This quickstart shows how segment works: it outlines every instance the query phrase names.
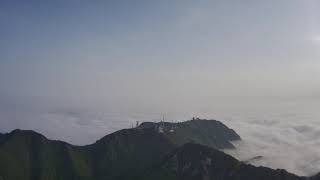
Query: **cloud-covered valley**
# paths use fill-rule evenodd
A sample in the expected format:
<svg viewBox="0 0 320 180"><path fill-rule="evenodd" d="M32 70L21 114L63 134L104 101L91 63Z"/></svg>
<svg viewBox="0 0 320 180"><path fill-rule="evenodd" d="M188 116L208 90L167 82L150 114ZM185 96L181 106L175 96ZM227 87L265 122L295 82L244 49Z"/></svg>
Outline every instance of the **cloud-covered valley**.
<svg viewBox="0 0 320 180"><path fill-rule="evenodd" d="M201 106L182 107L179 109L177 105L175 111L166 114L164 110L155 111L151 113L132 111L113 112L107 110L88 108L65 108L31 106L7 105L2 105L1 109L4 110L0 114L0 122L1 132L7 132L17 128L24 129L33 129L45 135L51 139L56 139L79 145L89 144L94 142L105 135L124 128L129 128L137 121L159 121L164 114L167 121L178 121L187 120L194 116L219 120L235 130L243 139L239 142L233 142L237 148L236 150L226 150L226 152L241 160L245 161L256 156L261 156L261 158L256 159L250 163L259 166L267 166L273 168L281 168L300 175L312 175L320 171L320 113L318 109L320 106L320 102L315 99L281 100L254 100L254 101L237 99L236 101L225 101L219 100L214 103Z"/></svg>

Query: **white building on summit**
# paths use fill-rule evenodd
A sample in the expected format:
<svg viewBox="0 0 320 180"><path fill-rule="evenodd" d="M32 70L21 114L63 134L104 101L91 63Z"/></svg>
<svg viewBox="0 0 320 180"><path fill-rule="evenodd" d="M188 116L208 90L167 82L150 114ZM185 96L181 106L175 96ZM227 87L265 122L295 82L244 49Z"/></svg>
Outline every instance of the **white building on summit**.
<svg viewBox="0 0 320 180"><path fill-rule="evenodd" d="M164 130L162 126L160 125L158 128L159 133L164 133Z"/></svg>

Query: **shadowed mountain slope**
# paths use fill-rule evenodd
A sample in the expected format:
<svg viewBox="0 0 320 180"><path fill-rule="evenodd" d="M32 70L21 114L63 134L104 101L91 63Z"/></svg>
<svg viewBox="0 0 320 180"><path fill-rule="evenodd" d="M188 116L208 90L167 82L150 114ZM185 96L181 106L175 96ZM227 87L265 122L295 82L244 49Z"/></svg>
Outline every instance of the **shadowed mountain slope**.
<svg viewBox="0 0 320 180"><path fill-rule="evenodd" d="M37 133L32 131L26 131L16 130L6 135L5 139L0 146L0 179L11 180L60 180L68 180L107 179L128 179L142 173L145 168L158 161L167 153L175 147L162 135L153 131L136 129L120 130L103 138L92 145L84 146L75 146L59 141L52 141Z"/></svg>
<svg viewBox="0 0 320 180"><path fill-rule="evenodd" d="M165 180L259 180L306 180L306 177L300 177L282 170L275 170L263 167L256 167L242 163L230 156L224 153L206 146L189 143L178 148L165 157L161 164L152 167L147 176L142 179Z"/></svg>
<svg viewBox="0 0 320 180"><path fill-rule="evenodd" d="M50 140L40 134L33 131L19 130L15 130L10 133L4 134L0 136L0 180L81 180L96 179L94 180L110 179L130 179L140 176L147 168L161 160L166 154L185 142L193 142L203 144L208 144L224 148L232 147L225 141L232 140L228 136L230 130L227 128L222 129L223 125L214 121L186 121L178 125L174 132L166 133L165 127L163 132L159 132L158 129L141 127L137 128L120 130L104 137L93 144L85 146L74 146L64 142ZM234 131L234 137L239 137ZM220 136L225 132L226 136Z"/></svg>
<svg viewBox="0 0 320 180"><path fill-rule="evenodd" d="M282 170L275 170L263 167L256 167L240 162L234 158L211 147L218 147L227 148L230 140L236 140L240 138L234 131L217 121L194 120L176 124L161 122L164 124L150 123L143 123L138 128L126 129L115 132L102 138L93 144L85 146L76 146L60 141L50 140L40 134L33 131L15 130L10 133L4 134L0 136L0 180L117 180L258 180L320 180L319 175L310 178L304 177L300 177Z"/></svg>
<svg viewBox="0 0 320 180"><path fill-rule="evenodd" d="M7 180L12 180L27 179L25 180L48 179L76 179L75 175L77 170L77 162L83 161L82 158L81 152L74 146L68 144L60 141L52 141L47 139L43 136L35 132L31 131L14 130L11 133L3 135L0 147L0 178Z"/></svg>

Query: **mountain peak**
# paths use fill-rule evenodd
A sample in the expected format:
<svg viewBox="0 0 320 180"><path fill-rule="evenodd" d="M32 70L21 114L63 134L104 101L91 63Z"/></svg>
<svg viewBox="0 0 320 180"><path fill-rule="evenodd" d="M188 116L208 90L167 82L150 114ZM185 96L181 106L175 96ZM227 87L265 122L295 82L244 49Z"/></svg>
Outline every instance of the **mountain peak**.
<svg viewBox="0 0 320 180"><path fill-rule="evenodd" d="M139 124L141 125L136 128L141 129L152 129L162 134L172 141L173 143L178 145L182 145L186 143L193 142L209 146L213 148L219 149L230 148L234 148L230 141L241 140L240 136L232 129L229 128L221 122L215 120L197 119L199 118L191 120L182 122L163 122L165 121L157 122L146 122Z"/></svg>
<svg viewBox="0 0 320 180"><path fill-rule="evenodd" d="M28 142L32 140L33 141L38 141L47 140L47 138L41 134L36 132L32 130L27 130L15 129L8 133L2 134L0 137L0 145L5 143L8 141L14 142L13 141L19 142L28 141Z"/></svg>
<svg viewBox="0 0 320 180"><path fill-rule="evenodd" d="M31 130L26 130L16 129L7 134L10 136L23 136L32 137L36 137L45 138L45 136L35 131Z"/></svg>
<svg viewBox="0 0 320 180"><path fill-rule="evenodd" d="M69 144L46 139L40 134L30 130L15 130L0 137L0 179L34 180L65 179L93 179L100 180L105 179L116 180L120 179L124 180L135 179L145 180L149 179L158 180L205 180L212 179L231 180L235 179L242 180L268 180L272 179L279 180L307 180L308 178L298 176L291 174L284 170L275 170L263 167L256 167L240 162L236 159L218 150L220 148L227 148L231 140L241 139L234 131L226 126L222 123L214 120L191 120L186 122L176 123L161 122L157 123L143 123L136 128L119 130L102 138L92 145L84 146L73 146ZM314 176L311 180L319 180L318 176ZM162 128L163 132L158 130Z"/></svg>

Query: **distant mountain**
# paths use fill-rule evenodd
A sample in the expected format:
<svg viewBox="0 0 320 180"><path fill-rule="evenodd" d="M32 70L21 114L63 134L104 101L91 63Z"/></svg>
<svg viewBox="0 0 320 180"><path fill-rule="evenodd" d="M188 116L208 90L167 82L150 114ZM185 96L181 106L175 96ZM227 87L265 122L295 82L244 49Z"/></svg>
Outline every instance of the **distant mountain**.
<svg viewBox="0 0 320 180"><path fill-rule="evenodd" d="M305 180L309 178L299 177L282 170L274 170L262 167L255 167L238 161L230 156L213 148L233 148L229 145L231 140L239 140L240 138L234 131L217 121L194 120L180 123L143 123L136 128L121 130L106 136L102 138L93 144L85 146L76 146L60 141L50 140L40 134L33 131L19 130L15 130L9 133L0 135L0 180L114 180L207 180L211 179L228 180L254 180L258 179L267 180ZM310 180L320 180L319 176L313 176Z"/></svg>
<svg viewBox="0 0 320 180"><path fill-rule="evenodd" d="M194 120L188 121L181 123L177 123L161 122L157 123L147 122L141 124L138 128L145 128L154 129L161 132L173 143L179 146L189 142L192 142L209 146L213 148L219 149L228 148L234 148L230 141L240 140L240 136L233 130L229 128L222 123L218 121L214 120L205 120L198 119Z"/></svg>
<svg viewBox="0 0 320 180"><path fill-rule="evenodd" d="M215 147L228 148L232 147L229 140L240 138L236 133L217 121L210 121L198 120L197 122L193 121L188 121L178 124L173 128L170 123L163 127L163 132L159 132L159 128L148 128L143 124L137 128L120 130L104 137L93 144L85 146L76 146L60 141L56 141L50 140L40 134L33 131L15 130L10 133L4 134L0 137L0 180L58 180L85 180L94 179L98 180L107 179L131 179L139 176L149 167L153 164L158 162L169 152L183 143L191 142L214 146Z"/></svg>

